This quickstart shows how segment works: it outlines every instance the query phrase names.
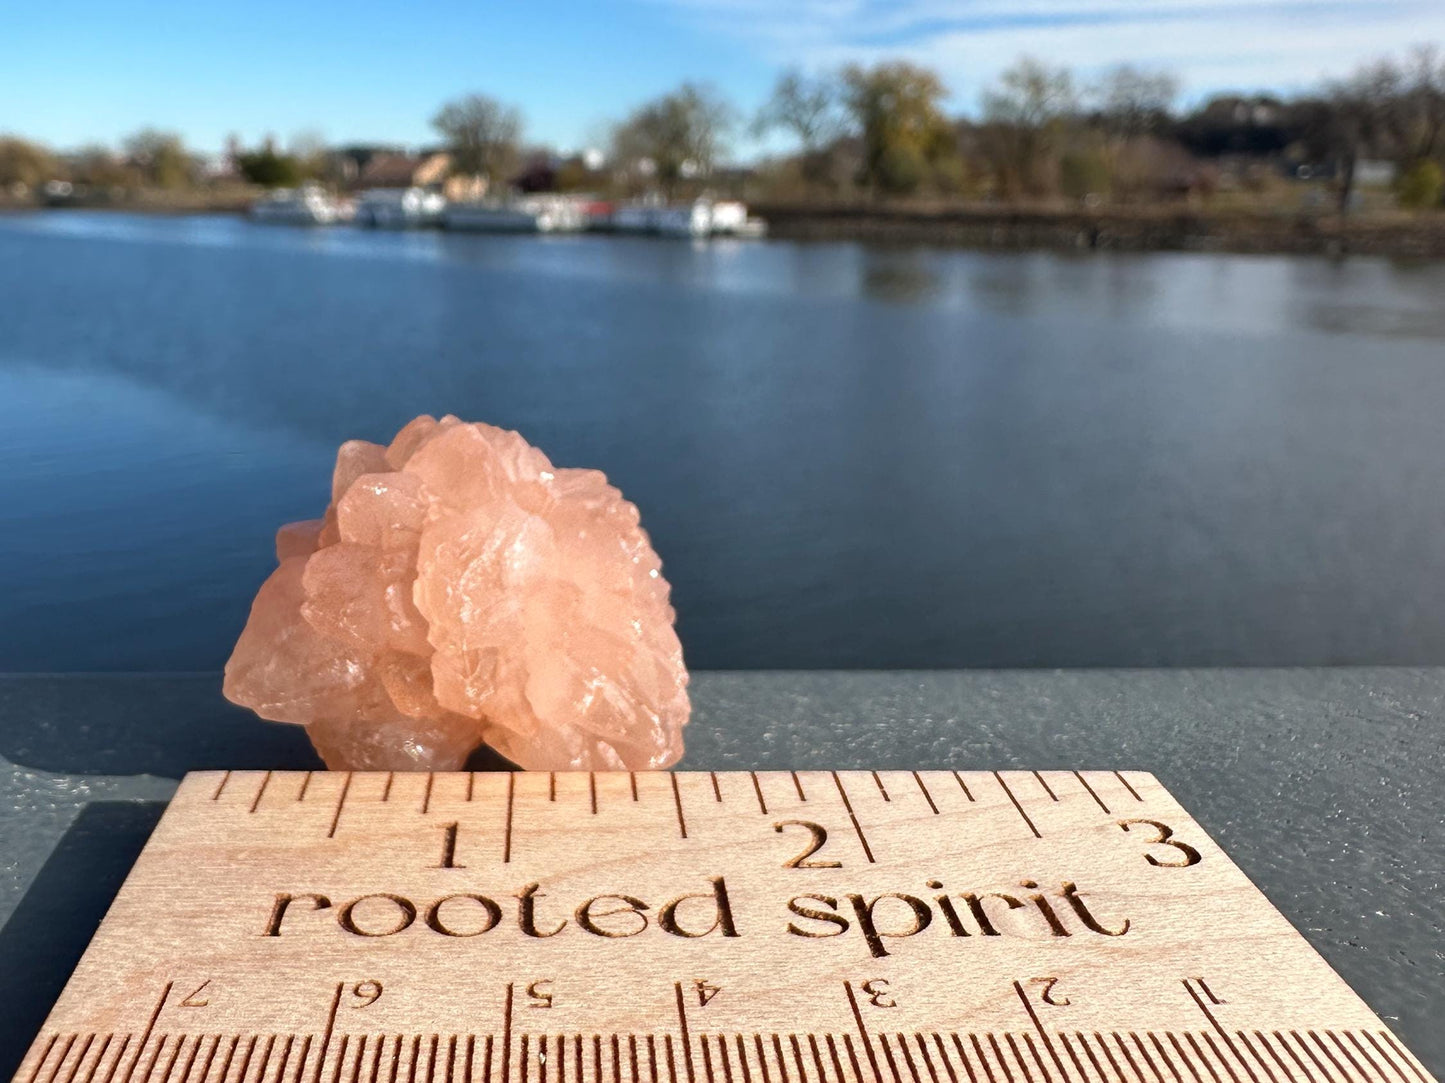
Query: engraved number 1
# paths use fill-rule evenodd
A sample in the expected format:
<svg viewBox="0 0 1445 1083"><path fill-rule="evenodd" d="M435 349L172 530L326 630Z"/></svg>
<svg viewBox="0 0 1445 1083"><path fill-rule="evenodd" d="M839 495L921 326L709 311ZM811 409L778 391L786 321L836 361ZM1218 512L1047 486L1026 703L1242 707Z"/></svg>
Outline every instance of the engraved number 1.
<svg viewBox="0 0 1445 1083"><path fill-rule="evenodd" d="M441 860L437 868L466 868L466 866L455 863L455 855L458 827L458 822L452 822L447 824L441 825L444 835Z"/></svg>

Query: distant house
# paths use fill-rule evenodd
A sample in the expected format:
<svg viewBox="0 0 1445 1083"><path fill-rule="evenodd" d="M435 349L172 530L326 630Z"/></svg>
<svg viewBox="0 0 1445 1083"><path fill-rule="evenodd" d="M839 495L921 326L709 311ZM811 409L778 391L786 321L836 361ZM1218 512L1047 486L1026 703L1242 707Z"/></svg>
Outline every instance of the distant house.
<svg viewBox="0 0 1445 1083"><path fill-rule="evenodd" d="M443 152L413 154L390 152L383 152L371 155L361 169L356 184L362 188L440 187L445 180L450 167L450 156Z"/></svg>
<svg viewBox="0 0 1445 1083"><path fill-rule="evenodd" d="M370 154L360 166L353 186L360 189L417 187L439 192L454 202L481 198L486 192L486 180L475 176L455 175L451 173L452 156L444 151L425 151L414 154L385 150Z"/></svg>

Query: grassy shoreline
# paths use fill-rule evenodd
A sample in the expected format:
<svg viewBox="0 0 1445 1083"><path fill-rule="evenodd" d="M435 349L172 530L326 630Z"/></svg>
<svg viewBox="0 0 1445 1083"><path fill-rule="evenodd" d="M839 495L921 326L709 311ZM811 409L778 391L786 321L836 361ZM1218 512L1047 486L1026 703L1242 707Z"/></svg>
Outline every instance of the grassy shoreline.
<svg viewBox="0 0 1445 1083"><path fill-rule="evenodd" d="M1360 254L1445 259L1445 214L1365 213L1343 219L1332 213L1274 210L1216 210L1178 207L1074 208L979 205L963 206L831 206L775 203L757 205L753 210L768 222L772 237L801 240L860 240L991 249L1024 249L1221 252L1267 254Z"/></svg>

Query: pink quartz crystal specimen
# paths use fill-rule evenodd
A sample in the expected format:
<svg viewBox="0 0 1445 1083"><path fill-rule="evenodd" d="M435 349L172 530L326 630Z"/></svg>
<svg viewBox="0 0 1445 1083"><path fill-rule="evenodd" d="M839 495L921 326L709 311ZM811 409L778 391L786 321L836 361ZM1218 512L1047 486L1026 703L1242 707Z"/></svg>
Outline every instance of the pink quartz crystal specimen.
<svg viewBox="0 0 1445 1083"><path fill-rule="evenodd" d="M639 769L669 766L683 754L682 729L689 717L688 678L658 557L639 523L639 512L596 470L558 468L514 431L424 415L405 425L388 447L350 440L338 450L330 504L323 519L285 525L275 537L279 566L262 586L224 674L226 697L273 721L302 724L327 765L333 769L453 770L483 743L527 769Z"/></svg>

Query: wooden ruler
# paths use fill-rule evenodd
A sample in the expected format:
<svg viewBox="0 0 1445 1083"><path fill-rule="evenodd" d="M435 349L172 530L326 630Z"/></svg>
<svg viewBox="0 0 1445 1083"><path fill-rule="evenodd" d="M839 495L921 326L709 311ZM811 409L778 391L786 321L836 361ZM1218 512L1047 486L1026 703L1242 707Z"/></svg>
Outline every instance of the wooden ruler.
<svg viewBox="0 0 1445 1083"><path fill-rule="evenodd" d="M918 772L625 774L200 773L187 776L15 1078L33 1083L1432 1083L1425 1070L1150 775L1136 772Z"/></svg>

